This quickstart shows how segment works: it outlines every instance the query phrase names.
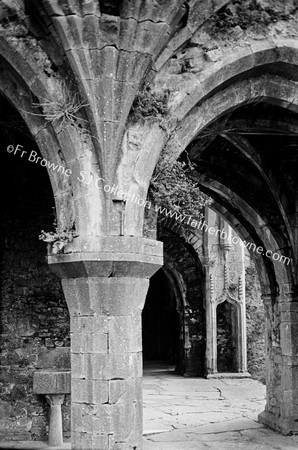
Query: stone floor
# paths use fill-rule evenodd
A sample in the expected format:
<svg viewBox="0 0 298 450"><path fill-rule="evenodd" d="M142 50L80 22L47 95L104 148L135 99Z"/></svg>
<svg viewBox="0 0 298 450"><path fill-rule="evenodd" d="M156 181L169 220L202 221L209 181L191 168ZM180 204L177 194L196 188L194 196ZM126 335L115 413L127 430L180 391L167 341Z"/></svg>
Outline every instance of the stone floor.
<svg viewBox="0 0 298 450"><path fill-rule="evenodd" d="M264 409L265 400L265 387L258 382L250 379L214 379L210 380L194 378L185 378L175 375L171 367L166 366L154 367L146 366L144 373L144 441L143 450L209 450L267 450L271 449L282 450L298 449L298 436L282 436L264 427L257 422L257 414ZM35 442L23 442L5 443L1 442L0 449L45 450L51 450L45 443ZM70 443L63 446L54 450L70 450Z"/></svg>
<svg viewBox="0 0 298 450"><path fill-rule="evenodd" d="M204 450L265 450L274 449L279 450L298 449L298 436L283 436L265 428L257 422L257 414L264 410L265 400L265 386L253 379L204 379L179 377L168 367L159 368L147 367L144 374L144 450Z"/></svg>

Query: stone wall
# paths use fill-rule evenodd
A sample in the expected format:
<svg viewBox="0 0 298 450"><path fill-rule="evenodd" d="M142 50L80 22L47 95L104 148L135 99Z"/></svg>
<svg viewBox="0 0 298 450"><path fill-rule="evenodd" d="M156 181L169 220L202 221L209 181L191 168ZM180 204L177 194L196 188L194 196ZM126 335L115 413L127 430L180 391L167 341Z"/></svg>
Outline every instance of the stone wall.
<svg viewBox="0 0 298 450"><path fill-rule="evenodd" d="M245 279L246 281L246 310L247 332L247 352L248 370L252 377L260 381L265 384L266 380L266 367L265 344L265 313L262 299L261 298L261 289L256 269L247 252L245 261L246 271Z"/></svg>
<svg viewBox="0 0 298 450"><path fill-rule="evenodd" d="M38 440L46 438L49 409L44 397L33 395L33 373L36 369L39 354L43 351L69 345L69 316L58 278L50 272L46 262L46 246L37 239L41 229L51 230L53 226L53 197L46 170L27 161L22 161L17 155L5 153L5 149L1 149L1 165L6 174L6 185L2 185L1 254L1 349L0 362L1 366L0 409L0 440ZM70 434L69 397L63 407L65 434ZM30 149L33 145L21 136L19 143Z"/></svg>

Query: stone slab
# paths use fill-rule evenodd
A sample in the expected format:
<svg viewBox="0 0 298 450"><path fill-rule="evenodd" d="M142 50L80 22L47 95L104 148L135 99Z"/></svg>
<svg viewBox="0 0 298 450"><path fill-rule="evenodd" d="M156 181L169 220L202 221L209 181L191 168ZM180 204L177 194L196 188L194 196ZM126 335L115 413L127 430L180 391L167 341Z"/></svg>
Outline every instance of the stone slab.
<svg viewBox="0 0 298 450"><path fill-rule="evenodd" d="M54 369L52 370L48 369L46 370L41 370L34 372L33 379L33 392L36 394L69 394L71 391L71 374L70 370L60 370Z"/></svg>

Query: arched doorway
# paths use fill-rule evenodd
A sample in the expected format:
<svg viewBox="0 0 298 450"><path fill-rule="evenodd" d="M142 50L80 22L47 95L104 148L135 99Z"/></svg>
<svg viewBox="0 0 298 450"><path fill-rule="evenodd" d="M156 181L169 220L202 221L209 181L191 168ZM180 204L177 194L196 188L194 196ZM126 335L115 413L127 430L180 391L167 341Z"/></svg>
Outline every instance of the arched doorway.
<svg viewBox="0 0 298 450"><path fill-rule="evenodd" d="M174 285L163 269L160 269L150 280L149 288L142 316L143 355L144 363L155 362L177 365L178 363L180 348L180 320L177 308L177 300Z"/></svg>
<svg viewBox="0 0 298 450"><path fill-rule="evenodd" d="M239 332L237 325L237 309L235 305L227 301L224 301L217 306L217 368L218 372L235 372L238 370L237 363L237 331Z"/></svg>

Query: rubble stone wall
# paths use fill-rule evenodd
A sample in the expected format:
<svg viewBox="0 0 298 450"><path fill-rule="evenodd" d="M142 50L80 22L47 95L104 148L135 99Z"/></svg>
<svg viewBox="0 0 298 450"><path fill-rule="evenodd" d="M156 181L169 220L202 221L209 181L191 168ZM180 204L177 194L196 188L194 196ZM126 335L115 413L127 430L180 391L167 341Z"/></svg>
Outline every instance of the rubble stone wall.
<svg viewBox="0 0 298 450"><path fill-rule="evenodd" d="M69 346L69 320L68 311L58 278L50 272L45 258L46 254L45 244L37 240L41 229L51 230L53 225L53 198L47 174L43 168L18 160L16 156L1 152L1 167L5 167L6 177L9 183L5 190L1 228L1 345L0 362L1 366L0 379L1 383L0 394L0 438L4 440L38 440L46 438L49 408L44 397L33 394L33 374L38 363L38 358L41 352L59 347ZM70 401L69 395L63 406L64 431L68 436L70 427L69 407Z"/></svg>

